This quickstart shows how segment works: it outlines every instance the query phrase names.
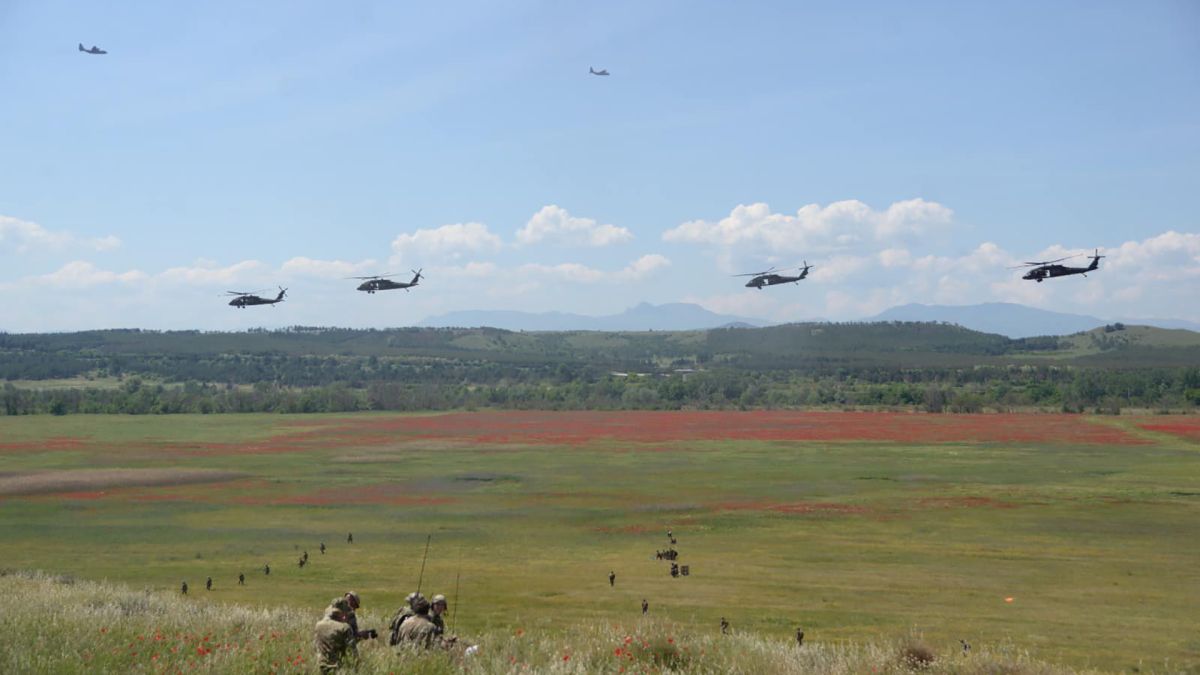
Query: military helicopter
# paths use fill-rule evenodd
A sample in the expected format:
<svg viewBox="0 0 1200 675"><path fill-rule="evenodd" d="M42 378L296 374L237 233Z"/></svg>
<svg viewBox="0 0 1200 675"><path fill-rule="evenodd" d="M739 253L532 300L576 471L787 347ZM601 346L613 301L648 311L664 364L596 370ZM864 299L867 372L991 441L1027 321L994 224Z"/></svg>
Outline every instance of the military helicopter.
<svg viewBox="0 0 1200 675"><path fill-rule="evenodd" d="M589 67L589 73L594 75L601 76L609 76L610 74L606 69L602 69L598 71L593 68L594 67Z"/></svg>
<svg viewBox="0 0 1200 675"><path fill-rule="evenodd" d="M788 276L780 273L773 267L766 271L746 274L734 275L735 276L749 276L754 277L744 285L761 290L765 286L769 286L804 280L812 267L805 260L803 268L796 268L801 270L799 276Z"/></svg>
<svg viewBox="0 0 1200 675"><path fill-rule="evenodd" d="M1088 267L1073 267L1057 264L1062 261L1079 256L1069 256L1051 261L1033 262L1028 262L1008 269L1018 269L1031 267L1022 278L1026 280L1034 280L1041 283L1044 279L1077 274L1083 274L1085 277L1087 272L1097 270L1099 265L1099 260L1104 257L1098 254L1097 248Z"/></svg>
<svg viewBox="0 0 1200 675"><path fill-rule="evenodd" d="M243 292L227 291L227 294L235 296L228 304L243 310L248 305L273 305L280 302L284 299L287 289L280 287L280 293L273 299L264 298L254 294L263 291L249 292Z"/></svg>
<svg viewBox="0 0 1200 675"><path fill-rule="evenodd" d="M84 47L82 43L78 43L78 51L90 54L97 55L103 55L109 53L105 50L101 49L94 45L89 49Z"/></svg>
<svg viewBox="0 0 1200 675"><path fill-rule="evenodd" d="M414 277L408 282L400 282L392 281L388 278L395 275L384 275L348 277L352 279L364 279L366 280L355 289L359 291L364 291L370 294L383 290L403 289L407 290L412 287L418 285L422 275L422 270L413 270Z"/></svg>

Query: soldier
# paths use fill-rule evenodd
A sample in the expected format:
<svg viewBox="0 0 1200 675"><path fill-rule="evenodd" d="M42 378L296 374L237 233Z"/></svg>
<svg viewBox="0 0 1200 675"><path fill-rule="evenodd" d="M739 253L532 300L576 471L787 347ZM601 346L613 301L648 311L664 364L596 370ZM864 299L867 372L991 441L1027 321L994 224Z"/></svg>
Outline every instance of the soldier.
<svg viewBox="0 0 1200 675"><path fill-rule="evenodd" d="M348 533L347 542L349 544L353 544L353 537L352 533Z"/></svg>
<svg viewBox="0 0 1200 675"><path fill-rule="evenodd" d="M315 625L315 643L318 654L318 665L323 675L337 671L347 657L357 659L357 648L354 634L350 626L345 620L349 607L344 599L339 598L326 609L323 619Z"/></svg>
<svg viewBox="0 0 1200 675"><path fill-rule="evenodd" d="M239 585L245 585L245 577L244 573L239 573L238 577L238 581Z"/></svg>
<svg viewBox="0 0 1200 675"><path fill-rule="evenodd" d="M641 604L642 613L644 617L648 612L648 603L647 601L644 597Z"/></svg>
<svg viewBox="0 0 1200 675"><path fill-rule="evenodd" d="M802 647L805 633L801 627L798 627L796 631L796 639L798 647Z"/></svg>
<svg viewBox="0 0 1200 675"><path fill-rule="evenodd" d="M183 581L181 587L181 593L185 596L188 592L188 585L186 581Z"/></svg>
<svg viewBox="0 0 1200 675"><path fill-rule="evenodd" d="M322 555L325 554L326 550L326 546L324 542L320 542L320 552Z"/></svg>
<svg viewBox="0 0 1200 675"><path fill-rule="evenodd" d="M616 579L615 571L610 571L610 573L608 577L610 583L610 587L616 586L615 585L615 577Z"/></svg>
<svg viewBox="0 0 1200 675"><path fill-rule="evenodd" d="M360 640L367 639L373 639L377 637L377 633L374 629L362 630L358 628L356 612L361 606L359 595L353 591L349 591L344 594L341 599L345 601L349 609L346 615L346 621L351 627L354 632L355 637Z"/></svg>
<svg viewBox="0 0 1200 675"><path fill-rule="evenodd" d="M269 576L270 572L270 568L269 564L265 564L263 569L266 576Z"/></svg>
<svg viewBox="0 0 1200 675"><path fill-rule="evenodd" d="M306 562L305 558L301 557L298 561L298 565L301 569L305 566Z"/></svg>
<svg viewBox="0 0 1200 675"><path fill-rule="evenodd" d="M676 562L672 562L670 568L670 574L673 578L677 578L679 575L679 566Z"/></svg>
<svg viewBox="0 0 1200 675"><path fill-rule="evenodd" d="M730 626L729 622L727 621L725 617L721 617L720 621L720 625L721 633L724 635L728 634Z"/></svg>
<svg viewBox="0 0 1200 675"><path fill-rule="evenodd" d="M309 556L306 549L303 553L303 556L302 556L305 562L307 562L309 558Z"/></svg>
<svg viewBox="0 0 1200 675"><path fill-rule="evenodd" d="M212 588L212 578L208 577L206 581L206 590L211 592Z"/></svg>
<svg viewBox="0 0 1200 675"><path fill-rule="evenodd" d="M398 636L400 645L411 645L427 649L434 646L441 646L442 641L435 623L429 618L430 604L428 600L419 596L413 602L413 615L404 620L400 628Z"/></svg>
<svg viewBox="0 0 1200 675"><path fill-rule="evenodd" d="M970 644L966 641L960 638L960 642L962 646L963 655L965 656L968 655L971 648Z"/></svg>
<svg viewBox="0 0 1200 675"><path fill-rule="evenodd" d="M389 624L390 633L389 640L389 645L395 646L399 641L399 630L405 620L415 614L413 607L414 602L417 598L424 597L418 592L412 592L406 596L404 604L397 612Z"/></svg>

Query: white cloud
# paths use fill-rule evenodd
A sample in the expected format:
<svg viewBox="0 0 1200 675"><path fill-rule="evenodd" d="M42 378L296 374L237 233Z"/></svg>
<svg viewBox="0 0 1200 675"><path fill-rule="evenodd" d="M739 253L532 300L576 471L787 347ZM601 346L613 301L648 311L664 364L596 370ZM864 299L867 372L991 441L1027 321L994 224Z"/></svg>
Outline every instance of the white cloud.
<svg viewBox="0 0 1200 675"><path fill-rule="evenodd" d="M632 262L619 273L618 277L624 280L634 281L642 279L652 274L656 271L671 266L671 261L663 255L657 254L647 254Z"/></svg>
<svg viewBox="0 0 1200 675"><path fill-rule="evenodd" d="M400 234L392 241L392 264L422 264L425 256L435 256L441 259L457 260L466 254L498 250L503 246L500 237L491 232L485 224L473 222L444 225L434 229L419 229L413 233Z"/></svg>
<svg viewBox="0 0 1200 675"><path fill-rule="evenodd" d="M282 264L281 270L284 274L332 279L340 279L351 276L359 276L377 272L378 263L372 258L355 263L338 260L321 260L304 257L295 257Z"/></svg>
<svg viewBox="0 0 1200 675"><path fill-rule="evenodd" d="M118 248L121 243L117 237L110 235L99 238L82 238L66 232L48 230L37 223L0 215L0 250L8 249L20 254L46 250L58 250L74 247L88 248L101 252Z"/></svg>
<svg viewBox="0 0 1200 675"><path fill-rule="evenodd" d="M192 266L170 268L155 276L157 279L171 283L182 283L206 285L219 284L226 285L256 277L261 278L266 265L256 260L246 260L222 268L214 261L201 259Z"/></svg>
<svg viewBox="0 0 1200 675"><path fill-rule="evenodd" d="M827 283L837 282L854 275L868 268L871 263L871 259L857 256L843 256L839 255L822 260L821 265L814 265L808 279L818 282Z"/></svg>
<svg viewBox="0 0 1200 675"><path fill-rule="evenodd" d="M736 246L779 253L828 252L872 241L886 242L948 225L952 220L953 212L943 205L921 199L914 199L894 203L882 211L875 211L859 200L838 201L823 207L816 203L803 206L793 215L772 213L765 202L736 206L728 216L716 222L698 220L686 222L664 233L663 238L667 242L705 244L726 247Z"/></svg>
<svg viewBox="0 0 1200 675"><path fill-rule="evenodd" d="M71 261L55 272L37 277L33 281L61 287L88 287L102 284L139 282L147 279L147 275L141 271L133 270L119 273L101 269L89 262L83 261Z"/></svg>
<svg viewBox="0 0 1200 675"><path fill-rule="evenodd" d="M600 224L592 219L572 216L564 209L556 205L547 205L533 215L529 221L516 234L517 242L527 245L544 242L600 247L629 241L634 237L628 229L608 224Z"/></svg>
<svg viewBox="0 0 1200 675"><path fill-rule="evenodd" d="M535 263L521 265L517 270L519 274L546 277L562 281L584 283L596 283L604 280L607 276L604 272L578 263L563 263L555 265L547 265Z"/></svg>

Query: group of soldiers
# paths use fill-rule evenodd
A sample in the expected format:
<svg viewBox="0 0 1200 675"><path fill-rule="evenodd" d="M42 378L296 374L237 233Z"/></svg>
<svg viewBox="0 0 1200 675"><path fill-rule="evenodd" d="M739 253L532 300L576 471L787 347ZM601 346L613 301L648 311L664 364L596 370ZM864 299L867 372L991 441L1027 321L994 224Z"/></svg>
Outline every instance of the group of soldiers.
<svg viewBox="0 0 1200 675"><path fill-rule="evenodd" d="M298 560L298 566L301 570L308 564L309 558L308 550L305 550ZM205 586L208 591L213 590L213 581L212 577L207 577ZM265 576L271 575L271 568L269 563L263 565L262 570ZM181 585L181 594L187 595L189 587L185 579ZM238 573L238 585L245 586L245 573ZM324 555L327 550L326 543L322 541L319 545L320 554ZM347 544L353 544L353 533L347 533Z"/></svg>
<svg viewBox="0 0 1200 675"><path fill-rule="evenodd" d="M315 626L315 643L318 654L318 665L322 673L335 673L343 664L357 659L357 644L359 640L375 639L379 635L374 629L359 630L355 611L361 606L359 595L352 591L331 601L322 618ZM389 645L397 649L416 649L449 648L457 644L457 637L446 635L445 614L449 606L444 595L438 594L428 599L418 591L406 596L405 603L389 623Z"/></svg>

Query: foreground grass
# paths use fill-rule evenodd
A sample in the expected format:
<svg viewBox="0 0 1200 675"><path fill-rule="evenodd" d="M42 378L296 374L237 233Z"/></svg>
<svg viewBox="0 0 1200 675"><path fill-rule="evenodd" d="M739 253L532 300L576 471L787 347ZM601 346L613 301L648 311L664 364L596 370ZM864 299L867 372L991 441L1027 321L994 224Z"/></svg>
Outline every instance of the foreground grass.
<svg viewBox="0 0 1200 675"><path fill-rule="evenodd" d="M320 612L284 608L258 608L211 604L175 595L65 577L23 572L0 574L0 597L6 598L6 610L0 614L0 671L30 673L243 673L295 673L315 671L311 632ZM1042 674L1079 672L1039 662L1012 646L974 645L967 655L955 645L929 645L913 635L864 645L811 642L799 649L792 643L748 634L690 635L671 623L643 620L626 626L578 624L550 635L517 627L464 637L464 642L480 644L478 652L466 657L459 652L395 653L378 640L362 644L357 673L491 673L514 672L594 673L644 672L717 673L982 673ZM365 612L360 618L362 625L381 625L384 617Z"/></svg>

